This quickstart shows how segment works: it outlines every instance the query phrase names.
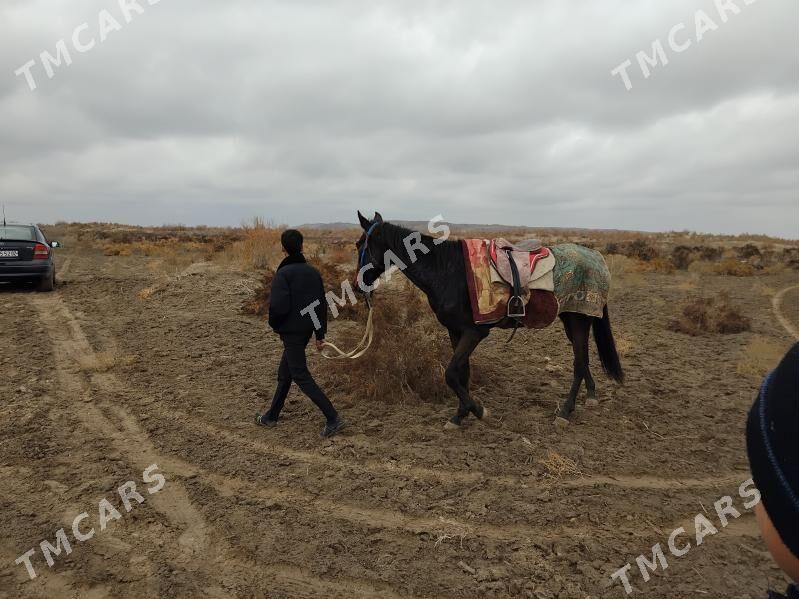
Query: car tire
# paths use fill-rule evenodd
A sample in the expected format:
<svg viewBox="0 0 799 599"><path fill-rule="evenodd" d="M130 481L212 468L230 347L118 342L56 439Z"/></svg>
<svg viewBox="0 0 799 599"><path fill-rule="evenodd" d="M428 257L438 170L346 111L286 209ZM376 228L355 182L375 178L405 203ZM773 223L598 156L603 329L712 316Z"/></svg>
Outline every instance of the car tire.
<svg viewBox="0 0 799 599"><path fill-rule="evenodd" d="M50 276L46 276L41 279L37 286L37 291L42 292L50 292L54 290L55 286L55 271Z"/></svg>

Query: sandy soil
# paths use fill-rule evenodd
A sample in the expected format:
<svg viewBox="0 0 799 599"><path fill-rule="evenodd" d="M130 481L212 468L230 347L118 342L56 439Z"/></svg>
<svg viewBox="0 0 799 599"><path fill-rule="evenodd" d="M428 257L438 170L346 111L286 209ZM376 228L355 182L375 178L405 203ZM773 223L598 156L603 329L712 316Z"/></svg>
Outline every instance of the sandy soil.
<svg viewBox="0 0 799 599"><path fill-rule="evenodd" d="M166 285L137 257L107 257L76 246L60 254L63 285L54 294L36 294L24 289L0 289L0 367L0 511L2 518L0 597L499 597L572 598L625 596L620 584L611 586L610 574L659 542L665 546L670 532L703 512L718 526L713 503L730 494L743 512L737 488L748 476L743 434L745 418L760 382L757 374L740 374L740 364L758 360L747 349L756 337L788 349L791 339L772 308L774 293L799 283L793 273L753 278L648 274L619 278L610 307L629 382L619 389L598 373L601 407L581 411L565 433L552 428L553 414L569 388L571 357L561 328L522 334L514 342L512 360L528 362L527 373L475 390L496 418L488 425L472 423L454 434L442 428L455 403L365 403L347 395L333 397L352 425L344 436L323 442L317 435L322 421L309 401L292 392L281 427L266 431L253 425L253 416L271 394L280 347L277 338L260 322L239 312L254 285L252 278L212 264L197 265ZM763 597L768 586L784 586L757 535L753 515L747 513L645 583L637 572L631 579L640 597ZM685 294L723 290L754 320L753 333L692 338L666 330ZM98 502L105 497L124 515L48 568L37 546L86 510L96 527ZM167 478L165 488L125 514L115 489L130 480L143 489L142 471L156 463ZM799 288L781 297L782 317L799 327ZM505 334L495 334L479 350L479 359L505 353ZM38 576L33 582L14 560L32 547ZM565 474L552 467L552 451L571 467ZM145 301L137 294L157 283L158 291Z"/></svg>

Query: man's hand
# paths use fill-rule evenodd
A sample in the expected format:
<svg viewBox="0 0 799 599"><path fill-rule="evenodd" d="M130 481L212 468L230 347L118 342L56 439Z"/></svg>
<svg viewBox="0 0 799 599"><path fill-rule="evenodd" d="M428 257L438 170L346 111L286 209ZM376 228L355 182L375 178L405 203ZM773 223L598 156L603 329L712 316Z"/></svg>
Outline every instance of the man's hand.
<svg viewBox="0 0 799 599"><path fill-rule="evenodd" d="M324 339L317 339L316 342L316 347L318 352L322 352L325 343Z"/></svg>

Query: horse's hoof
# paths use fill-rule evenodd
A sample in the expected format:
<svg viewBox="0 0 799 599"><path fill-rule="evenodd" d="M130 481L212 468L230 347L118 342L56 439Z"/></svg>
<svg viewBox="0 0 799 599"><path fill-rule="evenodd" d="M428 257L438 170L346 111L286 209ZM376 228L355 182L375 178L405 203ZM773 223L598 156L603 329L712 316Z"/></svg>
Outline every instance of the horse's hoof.
<svg viewBox="0 0 799 599"><path fill-rule="evenodd" d="M490 420L490 412L487 407L483 407L482 416L481 414L480 421L482 422L486 422Z"/></svg>
<svg viewBox="0 0 799 599"><path fill-rule="evenodd" d="M599 405L599 401L595 398L588 398L586 401L586 408L593 409L598 407Z"/></svg>
<svg viewBox="0 0 799 599"><path fill-rule="evenodd" d="M444 430L447 431L451 431L460 430L461 426L455 423L450 420L446 422L444 426Z"/></svg>
<svg viewBox="0 0 799 599"><path fill-rule="evenodd" d="M565 418L559 416L555 418L554 424L556 428L562 430L568 428L570 424L569 420Z"/></svg>

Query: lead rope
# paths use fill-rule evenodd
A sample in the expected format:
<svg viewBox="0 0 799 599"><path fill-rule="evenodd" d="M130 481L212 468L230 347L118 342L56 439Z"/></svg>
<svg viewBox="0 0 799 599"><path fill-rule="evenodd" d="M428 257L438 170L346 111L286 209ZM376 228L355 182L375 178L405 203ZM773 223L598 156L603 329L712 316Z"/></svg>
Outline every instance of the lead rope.
<svg viewBox="0 0 799 599"><path fill-rule="evenodd" d="M355 348L349 352L344 352L334 344L327 341L323 343L323 348L331 348L337 355L329 355L322 352L322 357L330 360L353 359L359 358L365 354L372 344L374 334L373 319L373 308L370 300L366 299L369 307L366 329L362 338Z"/></svg>

